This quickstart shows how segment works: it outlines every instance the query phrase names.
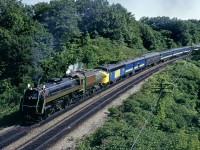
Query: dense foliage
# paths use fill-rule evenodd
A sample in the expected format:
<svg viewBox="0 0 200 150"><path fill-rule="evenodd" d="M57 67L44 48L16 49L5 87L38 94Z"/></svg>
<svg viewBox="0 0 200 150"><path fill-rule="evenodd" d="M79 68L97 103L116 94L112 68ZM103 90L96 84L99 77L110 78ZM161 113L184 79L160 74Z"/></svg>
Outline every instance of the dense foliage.
<svg viewBox="0 0 200 150"><path fill-rule="evenodd" d="M150 79L147 83L145 83L140 92L132 95L125 101L122 106L115 108L111 108L108 121L101 127L97 130L95 134L88 137L76 148L78 149L126 149L130 149L133 145L133 149L176 149L187 150L185 149L195 150L200 149L200 108L199 110L200 102L200 97L199 93L200 89L200 70L199 61L200 55L198 55L197 60L182 60L175 63ZM160 81L162 81L166 88L162 94L160 99L158 99L160 92L154 89L159 88Z"/></svg>
<svg viewBox="0 0 200 150"><path fill-rule="evenodd" d="M78 62L84 62L86 69L111 62L133 57L151 51L158 51L164 49L185 45L189 45L192 43L199 43L200 39L200 22L196 20L181 21L183 20L164 18L160 17L154 18L144 18L140 21L136 21L133 14L127 11L124 7L119 4L110 4L105 0L53 0L49 3L39 3L33 6L24 5L20 0L2 0L0 3L0 89L0 109L1 110L0 118L8 114L17 110L20 99L27 84L36 82L42 77L42 82L51 77L62 77L69 65Z"/></svg>
<svg viewBox="0 0 200 150"><path fill-rule="evenodd" d="M6 108L12 109L16 110L17 108L13 106L17 106L20 99L20 94L22 94L25 86L26 82L32 82L36 77L41 75L41 68L39 65L42 59L48 58L51 52L52 54L52 46L53 38L39 22L35 21L30 17L29 13L31 9L29 6L25 6L21 3L16 1L10 0L0 1L0 54L1 52L0 59L0 109L5 111L1 111L1 116L10 112L5 109Z"/></svg>

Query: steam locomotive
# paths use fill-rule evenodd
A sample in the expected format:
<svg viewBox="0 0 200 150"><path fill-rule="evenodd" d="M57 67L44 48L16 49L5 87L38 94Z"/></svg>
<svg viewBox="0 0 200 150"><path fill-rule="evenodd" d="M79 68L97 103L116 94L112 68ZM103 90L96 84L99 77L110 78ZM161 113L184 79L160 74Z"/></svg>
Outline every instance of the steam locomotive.
<svg viewBox="0 0 200 150"><path fill-rule="evenodd" d="M189 46L184 47L167 50L160 52L154 52L142 55L142 56L118 62L114 64L109 64L101 66L96 69L86 69L77 71L73 71L69 73L62 78L55 78L49 79L45 84L32 88L29 84L27 89L25 90L24 95L20 103L20 108L19 110L23 120L41 120L58 110L63 109L72 104L77 102L85 97L94 93L103 87L114 82L116 82L120 79L128 75L134 75L134 73L143 69L147 67L155 65L160 62L166 61L169 59L190 53L195 47Z"/></svg>

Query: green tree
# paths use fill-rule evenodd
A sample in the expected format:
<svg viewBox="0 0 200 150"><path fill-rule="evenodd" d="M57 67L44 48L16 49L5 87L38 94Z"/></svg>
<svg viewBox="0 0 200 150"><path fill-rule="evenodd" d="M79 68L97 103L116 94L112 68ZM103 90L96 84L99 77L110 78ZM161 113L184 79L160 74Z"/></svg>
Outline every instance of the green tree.
<svg viewBox="0 0 200 150"><path fill-rule="evenodd" d="M50 4L44 3L39 3L34 6L35 15L34 18L44 25L44 26L53 36L55 40L55 47L56 49L60 49L62 45L62 43L69 43L74 42L74 38L78 37L80 36L80 32L78 28L78 22L80 18L77 14L77 12L74 0L54 0L49 3Z"/></svg>

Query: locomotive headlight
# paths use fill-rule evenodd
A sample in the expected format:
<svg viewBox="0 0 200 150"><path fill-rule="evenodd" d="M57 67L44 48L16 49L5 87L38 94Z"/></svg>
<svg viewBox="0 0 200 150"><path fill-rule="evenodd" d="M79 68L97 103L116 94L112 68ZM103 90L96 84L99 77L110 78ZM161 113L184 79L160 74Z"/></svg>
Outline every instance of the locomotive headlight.
<svg viewBox="0 0 200 150"><path fill-rule="evenodd" d="M30 89L31 87L30 83L29 85L28 83L27 88Z"/></svg>

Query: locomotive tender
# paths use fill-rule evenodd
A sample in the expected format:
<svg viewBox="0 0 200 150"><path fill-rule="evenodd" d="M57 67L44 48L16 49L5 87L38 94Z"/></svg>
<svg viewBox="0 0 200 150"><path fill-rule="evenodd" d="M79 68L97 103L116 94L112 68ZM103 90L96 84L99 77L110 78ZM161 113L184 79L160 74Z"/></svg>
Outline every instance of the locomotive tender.
<svg viewBox="0 0 200 150"><path fill-rule="evenodd" d="M113 82L117 82L119 79L124 77L128 75L132 75L136 72L141 70L147 67L155 65L160 62L166 61L169 59L190 53L195 47L189 46L185 46L187 47L176 48L160 52L154 52L142 55L143 56L121 61L115 64L109 64L102 66L98 67L98 69L92 69L82 70L76 71L64 76L63 78L51 78L47 83L31 89L30 84L25 91L20 103L20 111L22 119L29 120L41 120L45 118L52 113L58 110L62 109L71 104L75 103L85 97L92 94L96 91L109 84Z"/></svg>

